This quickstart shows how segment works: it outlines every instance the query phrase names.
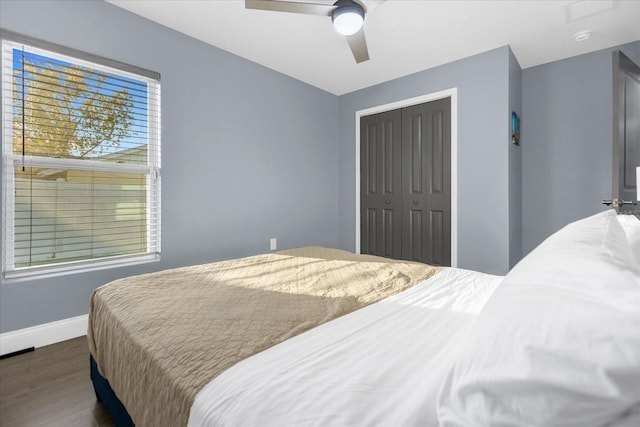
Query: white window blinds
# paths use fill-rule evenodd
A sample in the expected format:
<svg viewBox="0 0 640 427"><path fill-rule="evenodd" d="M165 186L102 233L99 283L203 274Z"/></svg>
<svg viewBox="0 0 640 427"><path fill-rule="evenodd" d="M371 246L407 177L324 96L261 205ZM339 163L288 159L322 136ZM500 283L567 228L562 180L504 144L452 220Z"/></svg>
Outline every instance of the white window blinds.
<svg viewBox="0 0 640 427"><path fill-rule="evenodd" d="M160 252L160 92L159 75L145 70L141 73L131 72L132 67L103 60L84 54L69 55L64 48L47 50L4 36L2 43L2 72L3 240L3 270L6 277L51 273L132 263L158 259Z"/></svg>

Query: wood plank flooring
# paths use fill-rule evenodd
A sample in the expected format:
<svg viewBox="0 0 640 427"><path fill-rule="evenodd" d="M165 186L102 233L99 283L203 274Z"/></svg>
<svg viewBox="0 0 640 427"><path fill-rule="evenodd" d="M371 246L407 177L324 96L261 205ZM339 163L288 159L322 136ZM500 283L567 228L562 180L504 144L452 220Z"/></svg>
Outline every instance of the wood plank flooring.
<svg viewBox="0 0 640 427"><path fill-rule="evenodd" d="M113 423L101 403L97 403L89 375L89 352L85 336L40 348L32 352L0 360L0 426L14 427L29 426L102 427L112 427Z"/></svg>

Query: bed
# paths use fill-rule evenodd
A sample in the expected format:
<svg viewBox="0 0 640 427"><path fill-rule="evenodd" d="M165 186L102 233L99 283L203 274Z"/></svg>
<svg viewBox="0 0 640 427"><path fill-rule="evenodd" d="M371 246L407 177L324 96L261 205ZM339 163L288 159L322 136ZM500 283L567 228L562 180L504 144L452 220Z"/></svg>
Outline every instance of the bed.
<svg viewBox="0 0 640 427"><path fill-rule="evenodd" d="M98 398L105 401L117 425L260 426L395 426L594 425L628 426L640 424L640 223L634 216L620 217L611 210L568 225L541 244L504 277L455 268L441 268L314 247L160 272L117 281L97 289L92 298L88 336L92 359L92 376ZM224 288L206 297L189 288ZM193 307L192 314L175 316L179 305ZM207 297L219 301L210 306Z"/></svg>

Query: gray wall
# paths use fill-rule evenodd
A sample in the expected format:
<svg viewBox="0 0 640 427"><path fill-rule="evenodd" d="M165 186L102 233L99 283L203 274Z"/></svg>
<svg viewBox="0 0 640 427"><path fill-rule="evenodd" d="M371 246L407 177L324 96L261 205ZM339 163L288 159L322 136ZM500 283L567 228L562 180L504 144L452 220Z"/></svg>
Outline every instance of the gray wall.
<svg viewBox="0 0 640 427"><path fill-rule="evenodd" d="M162 262L42 279L19 281L1 281L0 286L0 333L88 313L89 295L98 286L120 277L160 269L268 252L270 237L278 237L278 249L313 244L337 246L338 133L337 128L338 97L185 36L102 1L0 1L0 26L6 29L159 72L162 78Z"/></svg>
<svg viewBox="0 0 640 427"><path fill-rule="evenodd" d="M509 192L509 231L510 237L509 264L512 268L522 257L522 149L522 145L518 146L511 143L509 146L509 174L508 178ZM511 112L516 112L522 120L522 70L511 49L509 52L509 97L508 128L511 135Z"/></svg>
<svg viewBox="0 0 640 427"><path fill-rule="evenodd" d="M522 150L523 154L523 246L524 254L528 253L553 232L570 222L606 209L601 203L601 199L610 199L612 183L612 54L611 48L523 70ZM633 60L640 65L640 41L617 47Z"/></svg>
<svg viewBox="0 0 640 427"><path fill-rule="evenodd" d="M162 76L163 187L162 238L162 262L44 279L0 282L0 333L88 313L89 296L96 287L120 277L154 270L268 252L268 238L277 236L280 249L311 244L355 249L355 111L456 87L458 91L458 266L493 273L503 273L547 236L570 221L604 209L599 201L611 195L611 49L522 70L507 46L339 97L322 91L158 25L102 1L0 1L0 27L160 72ZM510 145L510 114L522 108L522 148ZM635 61L640 63L640 41L620 48Z"/></svg>
<svg viewBox="0 0 640 427"><path fill-rule="evenodd" d="M355 250L355 146L355 115L357 111L456 87L458 93L458 266L490 273L505 274L509 267L509 211L508 207L509 187L509 148L510 134L508 123L510 119L509 100L509 47L500 48L348 94L340 97L339 196L339 238L341 248Z"/></svg>

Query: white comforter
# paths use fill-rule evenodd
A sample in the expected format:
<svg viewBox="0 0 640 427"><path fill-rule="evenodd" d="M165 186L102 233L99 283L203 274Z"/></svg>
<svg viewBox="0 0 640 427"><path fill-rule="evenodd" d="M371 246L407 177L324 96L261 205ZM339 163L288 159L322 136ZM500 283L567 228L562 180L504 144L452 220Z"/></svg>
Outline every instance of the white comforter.
<svg viewBox="0 0 640 427"><path fill-rule="evenodd" d="M437 425L436 402L438 390L466 337L470 325L502 278L466 270L450 268L402 293L315 328L243 361L223 373L202 389L196 397L190 413L188 426L388 426Z"/></svg>

